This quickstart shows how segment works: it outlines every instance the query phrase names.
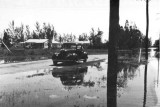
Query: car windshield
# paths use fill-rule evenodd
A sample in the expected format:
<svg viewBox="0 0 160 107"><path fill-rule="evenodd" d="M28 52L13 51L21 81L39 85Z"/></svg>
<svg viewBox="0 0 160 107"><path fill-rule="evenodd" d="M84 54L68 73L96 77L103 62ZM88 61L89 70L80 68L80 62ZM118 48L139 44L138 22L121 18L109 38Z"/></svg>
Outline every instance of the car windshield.
<svg viewBox="0 0 160 107"><path fill-rule="evenodd" d="M76 44L63 44L62 47L64 49L76 49Z"/></svg>

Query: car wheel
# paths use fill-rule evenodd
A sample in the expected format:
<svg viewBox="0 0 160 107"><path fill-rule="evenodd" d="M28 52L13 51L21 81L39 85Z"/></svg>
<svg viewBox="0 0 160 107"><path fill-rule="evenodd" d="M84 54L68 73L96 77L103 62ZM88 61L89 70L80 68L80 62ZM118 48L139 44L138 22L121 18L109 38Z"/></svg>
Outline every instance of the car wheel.
<svg viewBox="0 0 160 107"><path fill-rule="evenodd" d="M57 62L55 61L52 62L54 63L52 64L57 65Z"/></svg>
<svg viewBox="0 0 160 107"><path fill-rule="evenodd" d="M87 60L88 59L84 59L83 62L86 62Z"/></svg>

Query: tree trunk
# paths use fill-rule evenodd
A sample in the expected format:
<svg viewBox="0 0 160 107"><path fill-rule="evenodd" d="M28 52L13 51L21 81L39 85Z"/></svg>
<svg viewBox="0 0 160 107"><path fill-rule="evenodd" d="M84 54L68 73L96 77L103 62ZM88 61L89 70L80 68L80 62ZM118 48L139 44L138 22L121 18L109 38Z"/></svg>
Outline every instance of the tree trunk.
<svg viewBox="0 0 160 107"><path fill-rule="evenodd" d="M115 56L117 56L116 45L116 37L118 37L117 34L118 36L119 28L119 0L110 0L110 17L109 32L109 50L108 48L109 52L108 55L109 53L109 59L115 59Z"/></svg>
<svg viewBox="0 0 160 107"><path fill-rule="evenodd" d="M146 56L145 57L147 61L148 59L148 38L149 24L149 10L148 12L149 8L149 2L150 1L146 0Z"/></svg>
<svg viewBox="0 0 160 107"><path fill-rule="evenodd" d="M109 33L109 40L108 57L108 64L107 81L107 107L116 107L117 105L117 69L118 71L117 59L116 42L116 37L118 34L119 28L118 30L119 26L119 0L110 0L110 16Z"/></svg>

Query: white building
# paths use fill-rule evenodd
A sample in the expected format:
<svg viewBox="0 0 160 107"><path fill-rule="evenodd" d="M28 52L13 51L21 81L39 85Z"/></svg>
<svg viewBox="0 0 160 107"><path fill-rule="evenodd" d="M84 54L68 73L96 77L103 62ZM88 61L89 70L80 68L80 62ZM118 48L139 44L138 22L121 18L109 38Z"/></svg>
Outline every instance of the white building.
<svg viewBox="0 0 160 107"><path fill-rule="evenodd" d="M48 39L27 39L29 40L25 41L25 45L30 47L33 48L48 48Z"/></svg>

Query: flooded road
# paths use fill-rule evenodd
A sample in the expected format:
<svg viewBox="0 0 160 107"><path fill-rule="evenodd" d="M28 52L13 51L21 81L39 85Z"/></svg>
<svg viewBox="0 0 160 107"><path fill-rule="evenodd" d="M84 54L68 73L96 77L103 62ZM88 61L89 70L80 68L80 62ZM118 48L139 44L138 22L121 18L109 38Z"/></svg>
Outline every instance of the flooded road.
<svg viewBox="0 0 160 107"><path fill-rule="evenodd" d="M118 76L117 83L119 80L122 85L121 85L117 87L117 107L159 107L160 103L160 90L159 73L158 66L160 66L158 63L158 60L155 58L151 58L153 59L150 59L149 63L145 65L135 66L133 68L133 65L129 71L129 69L125 71L125 69L118 74Z"/></svg>
<svg viewBox="0 0 160 107"><path fill-rule="evenodd" d="M107 86L107 68L108 64L107 55L96 55L92 56L89 56L89 60L85 63L79 62L75 64L60 64L57 66L53 66L51 61L45 60L41 62L23 63L7 65L0 65L0 68L3 73L0 73L0 107L106 107L109 96L107 96L107 89L111 88ZM125 63L122 61L118 62L118 69L116 83L116 90L111 93L116 94L116 98L115 103L117 103L117 107L160 107L160 85L159 78L160 80L159 66L159 62L157 58L153 57L149 59L148 64L130 63ZM43 63L46 66L41 67ZM21 69L24 68L24 70Z"/></svg>

